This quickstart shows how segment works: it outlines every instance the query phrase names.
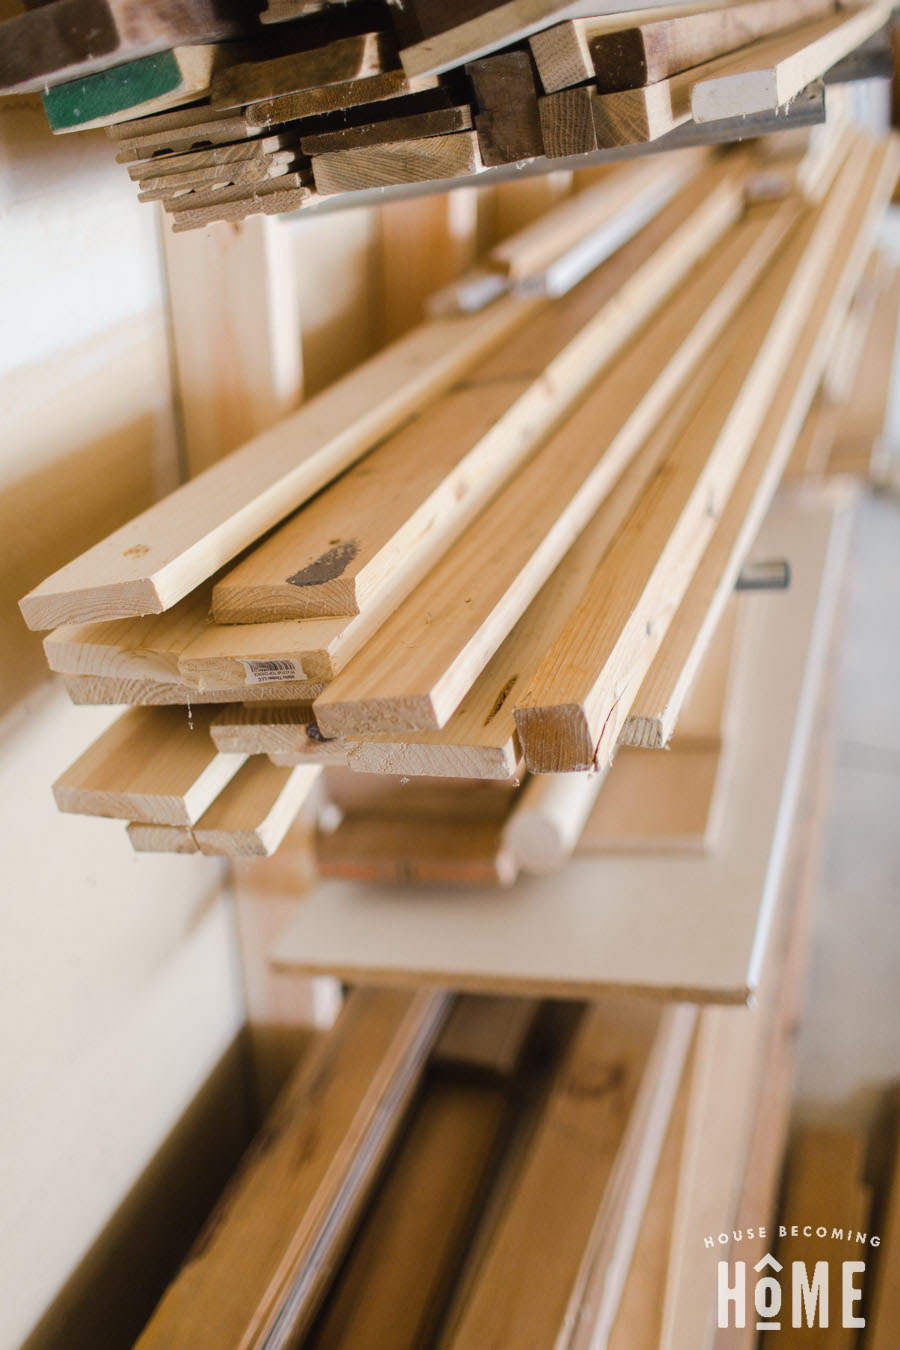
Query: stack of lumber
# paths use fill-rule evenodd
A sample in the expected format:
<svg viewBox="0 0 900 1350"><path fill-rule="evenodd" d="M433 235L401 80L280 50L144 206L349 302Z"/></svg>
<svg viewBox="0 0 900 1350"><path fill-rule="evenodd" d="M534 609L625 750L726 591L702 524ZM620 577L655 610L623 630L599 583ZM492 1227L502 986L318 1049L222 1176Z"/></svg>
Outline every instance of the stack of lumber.
<svg viewBox="0 0 900 1350"><path fill-rule="evenodd" d="M792 1260L830 1261L832 1344L884 1350L895 1345L900 1231L900 1153L895 1119L886 1133L880 1163L866 1159L867 1140L856 1130L804 1126L795 1131L782 1196L779 1184L791 1099L796 1033L827 803L828 730L834 689L818 706L799 815L767 945L766 968L753 1007L689 1006L674 989L651 1000L627 996L625 972L584 1002L542 1002L535 994L505 997L356 986L335 1025L302 1061L251 1152L138 1341L139 1350L177 1350L198 1343L367 1349L437 1346L443 1350L610 1346L611 1350L749 1350L758 1344L752 1266L769 1254L788 1270ZM748 1280L747 1315L740 1326L717 1326L717 1265L742 1260ZM865 1317L864 1331L841 1327L842 1258L866 1264L851 1281L865 1296L850 1310ZM825 1344L824 1332L793 1328L790 1344ZM827 1226L828 1241L802 1236L805 1225ZM781 1281L789 1311L791 1274Z"/></svg>
<svg viewBox="0 0 900 1350"><path fill-rule="evenodd" d="M693 1035L695 1009L607 997L586 1005L359 990L353 991L335 1027L301 1064L243 1169L137 1343L141 1350L195 1345L201 1335L216 1345L338 1347L513 1347L588 1344L593 1326L613 1316Z"/></svg>
<svg viewBox="0 0 900 1350"><path fill-rule="evenodd" d="M891 448L885 434L888 406L893 384L900 313L900 277L895 262L880 250L874 251L839 336L787 470L789 478L819 479L829 474L851 474L880 483L890 478Z"/></svg>
<svg viewBox="0 0 900 1350"><path fill-rule="evenodd" d="M573 226L572 199L504 245L512 273L531 284L426 322L274 427L136 518L39 585L21 603L29 627L50 630L44 650L76 702L133 705L55 785L60 809L126 820L137 848L271 853L329 766L387 777L495 780L476 855L506 880L509 811L570 823L559 861L574 851L620 745L639 755L667 746L794 444L858 287L897 174L898 149L854 134L834 137L827 189L804 196L795 167L759 196L759 156L745 149L712 155L697 149L610 171L597 212ZM383 835L357 811L356 839Z"/></svg>
<svg viewBox="0 0 900 1350"><path fill-rule="evenodd" d="M453 184L505 166L552 167L554 160L732 139L824 117L821 80L882 30L891 14L890 0L869 0L848 9L831 0L745 0L721 7L683 3L636 12L630 0L571 4L561 0L509 0L459 9L451 0L355 0L355 4L280 0L261 14L232 0L188 0L160 5L141 0L49 0L0 25L0 94L40 89L55 132L105 126L144 201L160 201L178 229L312 207L324 199L411 183ZM867 73L857 62L851 77Z"/></svg>
<svg viewBox="0 0 900 1350"><path fill-rule="evenodd" d="M795 1024L809 939L814 860L824 817L821 736L806 772L806 806L778 900L764 979L752 1007L690 1006L674 990L652 1000L626 996L614 981L586 1001L542 1002L539 997L451 996L440 990L354 987L335 1026L302 1062L248 1158L138 1341L139 1350L193 1346L201 1334L221 1345L324 1347L466 1350L609 1346L614 1350L725 1350L754 1345L752 1324L730 1341L716 1330L716 1263L728 1249L707 1249L704 1236L775 1221L779 1170L791 1090ZM885 1248L875 1274L874 1305L883 1328L893 1326L898 1219L896 1179L884 1209ZM853 1175L859 1196L859 1151L845 1150L834 1175ZM844 1204L836 1221L844 1228L856 1218ZM741 1260L758 1243L749 1237L735 1252Z"/></svg>

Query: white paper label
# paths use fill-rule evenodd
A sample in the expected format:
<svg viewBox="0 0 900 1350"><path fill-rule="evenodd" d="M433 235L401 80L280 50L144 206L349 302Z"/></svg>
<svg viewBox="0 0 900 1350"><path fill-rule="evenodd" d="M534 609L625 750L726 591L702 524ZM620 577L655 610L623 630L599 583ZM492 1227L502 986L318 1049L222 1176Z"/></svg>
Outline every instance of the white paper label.
<svg viewBox="0 0 900 1350"><path fill-rule="evenodd" d="M276 660L241 660L240 662L246 673L246 683L252 685L295 681L301 681L305 679L301 664L286 658Z"/></svg>

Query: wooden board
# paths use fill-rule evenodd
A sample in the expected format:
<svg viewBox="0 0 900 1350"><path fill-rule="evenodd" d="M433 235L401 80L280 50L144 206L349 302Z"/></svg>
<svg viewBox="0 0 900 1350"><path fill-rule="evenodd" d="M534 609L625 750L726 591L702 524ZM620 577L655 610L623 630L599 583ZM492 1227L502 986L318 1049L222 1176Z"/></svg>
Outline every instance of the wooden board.
<svg viewBox="0 0 900 1350"><path fill-rule="evenodd" d="M272 951L278 967L365 975L372 979L514 992L592 996L610 986L683 998L741 1002L758 983L812 715L812 698L818 679L848 538L847 516L827 494L781 502L771 514L760 537L764 552L792 558L794 582L789 593L747 593L740 598L746 614L744 674L735 692L733 761L715 844L705 856L577 859L551 880L523 878L511 897L484 889L450 895L346 885L324 885L314 890ZM509 943L510 904L515 906L516 942Z"/></svg>
<svg viewBox="0 0 900 1350"><path fill-rule="evenodd" d="M137 1344L143 1350L243 1344L248 1348L287 1342L282 1338L302 1334L348 1241L380 1167L395 1138L407 1106L449 1006L447 995L353 992L330 1035L313 1048L292 1079L258 1143L250 1153L176 1281L170 1287Z"/></svg>
<svg viewBox="0 0 900 1350"><path fill-rule="evenodd" d="M493 381L526 379L535 386L513 409L516 425L522 412L541 421L562 411L561 396L610 357L657 301L661 290L670 290L734 213L735 203L731 185L720 191L713 190L698 222L690 210L694 195L674 205L609 263L598 283L601 291L608 283L610 303L602 305L580 334L568 330L574 311L568 307L548 316L548 330L559 320L555 341L571 339L552 366L553 389L548 392L542 363L536 364L528 330L483 368ZM209 628L181 657L179 667L184 678L201 686L222 687L245 678L330 678L336 674L397 608L390 591L380 607L371 607L357 619ZM398 570L391 585L397 593L411 578ZM723 305L746 272L738 268L737 280L729 283ZM425 536L423 550L430 549L434 541ZM587 282L584 295L597 294ZM420 568L418 550L411 560ZM731 254L724 275L732 268ZM577 311L580 297L572 297Z"/></svg>
<svg viewBox="0 0 900 1350"><path fill-rule="evenodd" d="M257 755L249 758L193 827L194 838L201 852L210 855L223 855L237 858L270 856L279 847L299 812L319 781L321 770L317 765L304 765L291 768L277 767L264 757Z"/></svg>
<svg viewBox="0 0 900 1350"><path fill-rule="evenodd" d="M775 1254L780 1264L789 1270L793 1261L805 1262L809 1277L817 1261L827 1259L831 1285L827 1326L805 1325L791 1328L791 1341L799 1350L849 1350L860 1341L850 1328L843 1325L841 1285L836 1278L843 1262L866 1261L868 1247L855 1241L856 1233L869 1233L870 1196L862 1181L865 1158L865 1139L860 1131L825 1125L805 1125L796 1130L789 1158L779 1218L781 1225L799 1227L800 1235L779 1239ZM802 1236L806 1225L826 1227L829 1234L836 1228L853 1237L848 1241L826 1240ZM779 1334L767 1328L759 1343L767 1350L778 1344ZM851 1316L861 1317L861 1300L846 1310ZM861 1289L861 1275L858 1271L851 1282ZM756 1317L757 1329L764 1318Z"/></svg>
<svg viewBox="0 0 900 1350"><path fill-rule="evenodd" d="M576 18L596 12L597 0L574 0L561 4L556 0L508 0L486 11L462 20L402 49L399 56L408 75L435 74L519 41L544 28L569 18ZM642 0L605 0L604 9L608 14L642 8ZM447 10L447 19L453 18L452 10Z"/></svg>
<svg viewBox="0 0 900 1350"><path fill-rule="evenodd" d="M885 196L896 173L896 156L888 150L869 170L870 205L855 222L851 220L807 324L806 333L796 348L781 388L768 413L755 446L683 600L630 709L621 738L627 744L656 748L669 743L687 693L737 578L738 572L793 448L846 309L858 283Z"/></svg>
<svg viewBox="0 0 900 1350"><path fill-rule="evenodd" d="M543 144L537 102L537 90L532 61L526 50L514 50L497 54L469 63L466 72L474 87L477 103L475 122L482 162L489 166L523 161L543 154Z"/></svg>
<svg viewBox="0 0 900 1350"><path fill-rule="evenodd" d="M500 1083L433 1074L395 1161L366 1216L324 1308L305 1343L312 1350L417 1350L433 1336L488 1182L507 1107L507 1095Z"/></svg>
<svg viewBox="0 0 900 1350"><path fill-rule="evenodd" d="M802 222L762 281L733 332L718 351L719 371L704 408L677 433L671 456L596 573L577 613L559 636L528 689L516 698L516 724L529 768L538 772L578 771L609 760L636 695L737 482L783 374L783 367L800 340L807 342L798 359L810 365L819 331L809 320L818 290L836 270L838 285L844 260L837 250L849 231L854 239L870 211L882 163L860 158L847 173L848 191L857 191L869 170L861 205L853 216L841 192ZM796 435L819 373L797 417Z"/></svg>
<svg viewBox="0 0 900 1350"><path fill-rule="evenodd" d="M196 854L200 851L191 829L186 826L147 824L134 821L127 826L128 839L136 853Z"/></svg>
<svg viewBox="0 0 900 1350"><path fill-rule="evenodd" d="M833 430L833 442L827 460L828 471L866 474L872 471L882 444L891 394L900 310L900 275L895 273L888 286L877 298L852 389L842 407L838 408Z"/></svg>
<svg viewBox="0 0 900 1350"><path fill-rule="evenodd" d="M689 1008L661 1011L648 1005L602 1000L587 1010L553 1086L501 1219L482 1258L478 1276L449 1342L454 1350L529 1346L552 1348L586 1316L585 1296L600 1267L606 1277L615 1263L617 1237L621 1235L632 1189L652 1178L692 1030L694 1014Z"/></svg>
<svg viewBox="0 0 900 1350"><path fill-rule="evenodd" d="M245 8L234 0L173 0L164 7L149 8L144 0L52 0L9 18L0 27L0 89L4 94L34 92L185 43L206 42L237 36L251 28L253 23Z"/></svg>
<svg viewBox="0 0 900 1350"><path fill-rule="evenodd" d="M350 767L364 773L451 776L462 774L476 778L509 778L522 758L515 726L513 696L517 688L524 688L579 601L594 571L656 469L668 443L664 428L651 436L470 689L443 729L429 732L384 734L358 739L349 736L345 741ZM705 394L707 380L701 369L688 381L672 410L674 415L694 407ZM575 840L567 807L563 814L568 823L563 833L572 845Z"/></svg>
<svg viewBox="0 0 900 1350"><path fill-rule="evenodd" d="M243 765L245 756L220 754L216 749L208 732L213 712L207 708L194 710L189 716L181 709L132 709L121 716L53 785L54 798L61 811L164 825L193 825Z"/></svg>
<svg viewBox="0 0 900 1350"><path fill-rule="evenodd" d="M530 43L546 93L593 80L602 94L646 85L701 64L778 30L797 24L833 8L829 0L752 0L723 7L702 5L683 13L670 9L612 18L605 16L571 21L532 36Z"/></svg>
<svg viewBox="0 0 900 1350"><path fill-rule="evenodd" d="M213 704L310 701L323 691L324 684L308 681L293 681L220 690L200 690L192 686L147 679L121 679L98 676L67 676L62 680L72 703L79 706L185 706Z"/></svg>
<svg viewBox="0 0 900 1350"><path fill-rule="evenodd" d="M370 609L384 591L399 600L425 572L417 558L433 563L590 384L615 347L655 301L660 273L676 276L680 257L696 257L702 239L710 243L738 212L738 183L714 174L703 175L614 259L564 299L531 321L530 326L471 374L466 385L443 396L298 513L214 585L212 610L219 623L240 623L356 613ZM629 298L634 304L626 327L622 315Z"/></svg>
<svg viewBox="0 0 900 1350"><path fill-rule="evenodd" d="M57 134L105 126L151 114L205 97L209 91L214 71L232 59L231 48L237 44L181 47L158 53L59 85L43 93L42 100L50 127Z"/></svg>
<svg viewBox="0 0 900 1350"><path fill-rule="evenodd" d="M383 885L510 886L518 874L518 863L505 839L502 826L494 823L384 820L348 815L333 832L320 834L315 848L318 873L324 878Z"/></svg>
<svg viewBox="0 0 900 1350"><path fill-rule="evenodd" d="M348 735L401 729L416 731L443 726L496 650L679 392L680 386L718 338L788 221L780 206L739 224L729 237L595 387L571 418L483 514L317 702L317 717L326 734ZM607 447L598 462L596 445Z"/></svg>
<svg viewBox="0 0 900 1350"><path fill-rule="evenodd" d="M478 316L429 321L304 405L301 409L172 493L43 582L21 604L28 625L39 628L156 613L169 608L444 389L453 384L488 351L519 325L535 307L536 301L509 297ZM298 463L298 444L304 449Z"/></svg>
<svg viewBox="0 0 900 1350"><path fill-rule="evenodd" d="M886 0L873 0L865 5L811 22L803 27L756 43L717 64L716 70L708 75L698 69L690 100L691 115L698 124L785 107L803 89L864 42L888 22L892 7Z"/></svg>
<svg viewBox="0 0 900 1350"><path fill-rule="evenodd" d="M685 1141L689 1092L693 1069L693 1046L687 1058L639 1230L618 1307L607 1340L608 1350L657 1350L661 1326L662 1300L671 1227L675 1211L679 1170Z"/></svg>
<svg viewBox="0 0 900 1350"><path fill-rule="evenodd" d="M357 108L389 99L395 99L439 88L437 78L430 76L408 78L399 70L390 70L356 80L321 86L252 103L245 109L244 117L249 128L261 129L349 108Z"/></svg>
<svg viewBox="0 0 900 1350"><path fill-rule="evenodd" d="M328 132L313 133L301 136L300 147L303 154L313 156L349 149L422 139L469 130L473 127L471 107L467 104L400 116Z"/></svg>
<svg viewBox="0 0 900 1350"><path fill-rule="evenodd" d="M385 33L369 32L341 37L324 46L284 55L274 54L268 59L238 64L214 78L210 101L213 108L243 108L252 103L302 91L362 80L381 73L392 63L391 41Z"/></svg>
<svg viewBox="0 0 900 1350"><path fill-rule="evenodd" d="M719 773L721 750L716 746L675 747L666 753L649 755L634 749L619 750L605 785L578 841L577 852L580 856L603 853L704 851L714 843L713 805Z"/></svg>
<svg viewBox="0 0 900 1350"><path fill-rule="evenodd" d="M255 755L293 754L299 757L306 756L311 760L327 750L330 743L320 738L310 703L300 704L264 704L247 707L238 707L222 710L211 723L211 735L217 747L225 752Z"/></svg>
<svg viewBox="0 0 900 1350"><path fill-rule="evenodd" d="M535 284L540 277L544 290L557 295L567 288L562 273L568 280L592 259L595 266L658 211L704 165L705 152L686 150L658 162L619 166L606 171L596 185L567 198L531 223L494 246L487 257L490 268L501 272L513 283ZM728 182L728 170L721 165L709 166L702 175L703 190L710 193Z"/></svg>
<svg viewBox="0 0 900 1350"><path fill-rule="evenodd" d="M313 158L313 172L317 191L322 196L400 183L447 179L477 174L482 168L478 136L473 130L453 134L319 154Z"/></svg>

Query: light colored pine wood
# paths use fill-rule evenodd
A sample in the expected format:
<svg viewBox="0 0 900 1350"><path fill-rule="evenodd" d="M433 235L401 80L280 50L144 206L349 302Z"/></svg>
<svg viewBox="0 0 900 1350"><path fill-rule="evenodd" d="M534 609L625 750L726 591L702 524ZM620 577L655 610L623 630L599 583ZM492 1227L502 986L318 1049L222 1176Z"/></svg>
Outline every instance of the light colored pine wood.
<svg viewBox="0 0 900 1350"><path fill-rule="evenodd" d="M196 854L200 851L191 829L186 826L148 824L137 822L133 822L127 825L127 834L134 851L140 853Z"/></svg>
<svg viewBox="0 0 900 1350"><path fill-rule="evenodd" d="M713 844L713 808L719 774L721 750L716 746L681 747L676 743L667 753L650 755L628 747L619 751L606 782L576 844L578 856L613 853L704 851Z"/></svg>
<svg viewBox="0 0 900 1350"><path fill-rule="evenodd" d="M590 48L591 42L607 34L639 32L643 26L653 24L681 14L679 7L670 5L611 14L599 12L587 17L570 19L538 31L528 39L543 89L548 94L569 87L594 81L596 74ZM701 10L712 6L699 4L695 8Z"/></svg>
<svg viewBox="0 0 900 1350"><path fill-rule="evenodd" d="M692 1079L694 1050L692 1046L686 1062L668 1126L615 1319L609 1330L608 1350L657 1350L661 1327L662 1301L671 1229L676 1205L678 1178L686 1131L690 1084Z"/></svg>
<svg viewBox="0 0 900 1350"><path fill-rule="evenodd" d="M501 827L495 823L385 820L348 815L334 831L319 836L316 853L318 869L322 877L394 886L443 884L449 886L512 885L518 871L517 861L505 841Z"/></svg>
<svg viewBox="0 0 900 1350"><path fill-rule="evenodd" d="M767 414L759 436L691 582L631 706L621 736L622 743L655 748L668 744L697 670L730 595L741 566L791 454L849 301L858 284L877 220L898 169L897 149L887 148L876 156L860 194L860 205L848 225L805 329L788 366L788 373Z"/></svg>
<svg viewBox="0 0 900 1350"><path fill-rule="evenodd" d="M647 271L654 282L661 269L660 249L670 257L688 247L695 256L701 239L712 240L738 212L738 185L727 174L703 175L635 241L571 295L537 317L526 331L473 373L468 385L437 400L414 421L380 446L277 531L215 585L212 608L217 621L226 624L357 613L368 608L387 590L396 603L458 535L587 387L611 355L613 332L620 343L653 301L655 291L641 286L641 274ZM632 297L634 304L628 328L622 322L623 302Z"/></svg>
<svg viewBox="0 0 900 1350"><path fill-rule="evenodd" d="M383 33L371 32L341 37L325 46L285 55L273 54L269 59L241 63L217 75L213 82L210 101L213 108L242 108L249 104L299 91L364 79L382 73L393 61L390 39Z"/></svg>
<svg viewBox="0 0 900 1350"><path fill-rule="evenodd" d="M405 70L409 76L436 74L527 38L533 33L569 18L578 18L596 11L596 0L573 0L561 5L558 0L507 0L488 11L402 49L399 55ZM641 0L605 0L604 9L608 14L641 8Z"/></svg>
<svg viewBox="0 0 900 1350"><path fill-rule="evenodd" d="M525 687L552 643L578 605L594 571L658 467L670 441L665 427L660 427L646 442L461 702L443 729L427 732L378 735L345 741L350 767L364 773L398 773L416 776L468 776L478 778L509 778L522 758L513 714L515 689ZM692 410L705 395L708 379L702 368L687 381L670 414L677 419Z"/></svg>
<svg viewBox="0 0 900 1350"><path fill-rule="evenodd" d="M130 821L164 825L193 825L243 764L245 756L220 754L208 734L213 712L205 708L194 711L189 717L183 709L132 709L121 716L55 783L52 790L60 811L119 818Z"/></svg>
<svg viewBox="0 0 900 1350"><path fill-rule="evenodd" d="M791 1115L798 1026L806 990L806 976L812 932L820 887L830 795L830 766L832 761L836 686L834 655L841 636L841 617L839 604L817 714L821 730L810 747L804 767L804 784L792 833L790 852L780 903L785 912L766 962L780 972L772 983L778 985L767 1043L760 1057L761 1069L753 1120L740 1189L740 1199L732 1217L725 1216L725 1228L745 1233L739 1252L750 1268L769 1251ZM745 1328L720 1329L715 1336L714 1350L754 1350L758 1341L752 1319ZM737 1250L733 1242L720 1256ZM748 1229L756 1231L751 1241Z"/></svg>
<svg viewBox="0 0 900 1350"><path fill-rule="evenodd" d="M112 680L151 680L174 684L180 683L178 659L202 631L208 618L210 607L210 587L199 588L176 606L160 615L134 618L82 625L70 625L54 630L43 640L44 651L50 670L72 676L99 676Z"/></svg>
<svg viewBox="0 0 900 1350"><path fill-rule="evenodd" d="M228 1344L262 1349L277 1323L280 1335L302 1334L349 1238L378 1171L393 1142L428 1055L450 1005L447 995L357 991L351 995L331 1034L316 1044L294 1075L262 1137L224 1197L194 1253L167 1292L137 1343L141 1350L208 1350Z"/></svg>
<svg viewBox="0 0 900 1350"><path fill-rule="evenodd" d="M743 1002L757 987L796 796L798 772L812 724L814 696L849 537L846 499L827 492L777 503L761 535L760 547L770 556L791 556L795 577L788 593L743 595L746 629L740 634L742 676L734 693L732 758L714 846L706 855L576 858L569 865L563 887L557 878L520 878L515 891L516 943L509 943L510 897L483 887L447 896L425 890L373 895L370 887L336 884L314 889L275 945L272 958L280 969L330 972L392 984L432 985L543 996L592 997L606 987L700 1001Z"/></svg>
<svg viewBox="0 0 900 1350"><path fill-rule="evenodd" d="M217 747L225 752L255 755L292 754L309 762L322 757L329 747L329 743L320 739L310 703L302 704L265 704L221 710L212 722L211 735Z"/></svg>
<svg viewBox="0 0 900 1350"><path fill-rule="evenodd" d="M721 60L714 71L706 73L698 68L690 98L690 114L696 122L708 122L783 108L805 88L887 23L891 12L891 4L872 0L867 4L816 20L800 28L765 39Z"/></svg>
<svg viewBox="0 0 900 1350"><path fill-rule="evenodd" d="M604 786L605 773L587 773L574 775L530 776L519 794L506 827L506 839L521 868L532 875L544 875L559 870L573 854L586 823Z"/></svg>
<svg viewBox="0 0 900 1350"><path fill-rule="evenodd" d="M304 370L296 303L297 267L289 232L279 221L251 220L234 230L209 232L185 238L163 230L162 249L169 295L174 367L188 475L193 476L295 412L303 397Z"/></svg>
<svg viewBox="0 0 900 1350"><path fill-rule="evenodd" d="M258 537L462 375L532 313L537 301L509 297L478 316L430 321L322 393L293 414L134 519L42 583L21 604L28 626L39 628L156 613L167 610Z"/></svg>
<svg viewBox="0 0 900 1350"><path fill-rule="evenodd" d="M658 210L706 161L706 152L688 150L674 153L664 160L616 167L605 175L597 185L566 199L531 224L495 246L487 256L490 266L502 272L514 283L531 282L551 275L545 286L552 293L559 293L559 287L552 284L552 273L565 260L571 268L575 263L571 253L605 226L621 237L622 230L632 233ZM723 172L709 170L705 178L707 191L715 177Z"/></svg>
<svg viewBox="0 0 900 1350"><path fill-rule="evenodd" d="M473 682L676 397L683 382L719 336L788 222L791 208L776 207L741 224L603 378L573 416L483 514L318 701L315 710L325 734L347 735L401 729L420 730L443 727ZM605 446L605 453L597 459L597 445Z"/></svg>
<svg viewBox="0 0 900 1350"><path fill-rule="evenodd" d="M323 691L324 683L302 681L219 689L201 690L193 686L145 679L119 679L88 675L63 677L63 683L72 703L81 706L111 705L116 706L186 706L211 704L310 701Z"/></svg>
<svg viewBox="0 0 900 1350"><path fill-rule="evenodd" d="M314 1350L415 1350L431 1341L490 1176L490 1170L508 1106L504 1088L496 1082L436 1077L429 1085L400 1150L362 1226L327 1303L306 1344Z"/></svg>
<svg viewBox="0 0 900 1350"><path fill-rule="evenodd" d="M839 285L842 260L835 250L848 231L854 240L871 211L879 167L863 154L851 161L826 205L806 215L771 267L718 355L718 374L706 404L679 433L669 460L601 565L583 599L581 609L557 640L531 684L517 699L516 720L528 766L538 772L577 771L609 760L637 694L713 534L762 426L787 360L811 361L818 334L806 326L823 282L837 272L831 286ZM817 378L800 403L793 435L799 429ZM852 215L852 193L868 189ZM796 347L807 332L807 348L797 358Z"/></svg>
<svg viewBox="0 0 900 1350"><path fill-rule="evenodd" d="M315 155L312 162L316 189L321 196L404 183L441 180L476 175L484 167L480 153L477 134L473 131L461 131L454 134L368 146Z"/></svg>
<svg viewBox="0 0 900 1350"><path fill-rule="evenodd" d="M532 36L530 43L546 93L595 79L601 92L611 92L655 82L729 52L778 29L794 25L833 7L829 0L755 0L721 7L707 4L690 7L689 13L671 7L614 17L601 16L571 21Z"/></svg>
<svg viewBox="0 0 900 1350"><path fill-rule="evenodd" d="M887 287L877 299L851 391L839 411L834 428L834 442L827 460L828 472L851 472L867 474L872 471L884 435L889 399L891 395L894 356L896 351L900 302L900 274L894 273Z"/></svg>
<svg viewBox="0 0 900 1350"><path fill-rule="evenodd" d="M199 819L192 830L200 852L210 855L223 855L237 858L268 857L279 847L297 815L319 782L321 767L314 765L304 765L291 768L278 768L262 755L251 756Z"/></svg>
<svg viewBox="0 0 900 1350"><path fill-rule="evenodd" d="M526 377L534 386L523 403L512 405L517 420L524 411L543 421L549 412L561 411L560 393L583 381L587 373L598 371L665 293L669 292L733 217L737 208L733 184L727 181L703 199L703 180L692 186L605 266L596 283L586 281L583 296L601 295L608 286L608 303L602 303L580 332L569 330L569 319L582 303L580 295L547 317L548 335L557 326L554 342L571 339L551 367L554 388L549 402L543 363L535 355L527 329L482 368L483 378L499 382ZM424 571L423 560L414 553L407 559L417 569L411 577L395 566L388 592L357 619L209 628L180 658L179 668L183 678L202 687L225 687L254 673L257 662L278 658L285 666L273 668L283 678L330 679L339 672L396 608L397 600ZM260 665L260 679L269 668ZM482 376L471 376L478 385Z"/></svg>
<svg viewBox="0 0 900 1350"><path fill-rule="evenodd" d="M502 823L518 785L514 780L504 783L472 783L466 780L415 785L401 776L390 780L351 773L345 769L329 768L325 776L327 798L343 812L373 819L409 822Z"/></svg>
<svg viewBox="0 0 900 1350"><path fill-rule="evenodd" d="M653 1175L693 1025L694 1011L602 1000L587 1010L552 1089L517 1182L481 1265L480 1273L451 1339L453 1350L478 1347L558 1346L560 1336L577 1327L599 1266L614 1266L616 1242L633 1187L642 1187Z"/></svg>
<svg viewBox="0 0 900 1350"><path fill-rule="evenodd" d="M214 74L219 69L240 59L239 44L201 44L172 48L155 59L167 67L155 78L148 73L146 59L127 63L105 72L98 72L81 81L66 82L42 94L48 121L55 134L65 134L108 126L161 112L208 96Z"/></svg>

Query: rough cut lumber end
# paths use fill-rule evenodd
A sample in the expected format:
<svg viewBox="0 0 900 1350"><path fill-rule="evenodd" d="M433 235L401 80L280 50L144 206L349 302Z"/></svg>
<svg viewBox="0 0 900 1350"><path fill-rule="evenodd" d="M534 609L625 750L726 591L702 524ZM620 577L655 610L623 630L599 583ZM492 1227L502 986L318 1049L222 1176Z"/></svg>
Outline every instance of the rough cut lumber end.
<svg viewBox="0 0 900 1350"><path fill-rule="evenodd" d="M200 851L190 828L183 826L157 825L138 822L130 822L127 827L127 835L134 851L140 853L195 854Z"/></svg>
<svg viewBox="0 0 900 1350"><path fill-rule="evenodd" d="M396 730L413 732L439 730L452 710L443 716L436 706L433 697L428 693L381 699L380 698L328 703L328 691L316 702L314 710L321 731L328 737L364 736L373 733L384 733Z"/></svg>
<svg viewBox="0 0 900 1350"><path fill-rule="evenodd" d="M597 767L605 724L595 736L589 723L585 710L580 704L546 707L517 707L514 711L516 727L527 767L533 773L541 774L554 773L587 772Z"/></svg>
<svg viewBox="0 0 900 1350"><path fill-rule="evenodd" d="M420 140L410 140L346 150L315 156L312 162L316 188L320 196L404 183L437 180L476 174L483 168L477 132L464 131Z"/></svg>
<svg viewBox="0 0 900 1350"><path fill-rule="evenodd" d="M43 631L74 623L85 623L143 616L162 613L168 606L152 578L147 577L132 581L113 582L101 587L76 590L55 589L52 577L39 585L20 600L19 605L27 626L34 631ZM136 547L130 551L137 560L140 556Z"/></svg>
<svg viewBox="0 0 900 1350"><path fill-rule="evenodd" d="M519 755L512 739L505 746L451 745L423 739L396 740L382 737L365 740L349 740L344 743L348 766L356 772L364 774L397 775L405 777L432 777L506 781L515 774Z"/></svg>

